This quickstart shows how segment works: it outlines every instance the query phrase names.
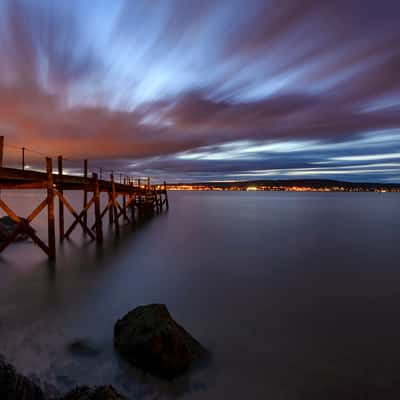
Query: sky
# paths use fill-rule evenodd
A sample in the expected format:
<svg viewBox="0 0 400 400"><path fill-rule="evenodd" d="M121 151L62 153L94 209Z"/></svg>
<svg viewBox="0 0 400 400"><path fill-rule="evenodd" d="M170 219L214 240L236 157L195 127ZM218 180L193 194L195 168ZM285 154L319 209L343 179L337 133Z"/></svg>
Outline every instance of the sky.
<svg viewBox="0 0 400 400"><path fill-rule="evenodd" d="M173 182L268 179L321 178L355 181L400 182L400 2L396 0L137 0L56 1L50 0L0 0L0 132L10 146L31 148L49 155L62 154L71 160L88 158L90 166L99 165L134 176L148 176Z"/></svg>

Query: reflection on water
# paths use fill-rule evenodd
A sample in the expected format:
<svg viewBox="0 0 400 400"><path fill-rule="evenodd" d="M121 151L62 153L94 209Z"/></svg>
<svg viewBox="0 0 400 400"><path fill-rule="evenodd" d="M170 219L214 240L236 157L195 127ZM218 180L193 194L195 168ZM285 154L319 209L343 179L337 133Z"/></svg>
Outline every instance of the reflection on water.
<svg viewBox="0 0 400 400"><path fill-rule="evenodd" d="M254 398L293 399L350 398L349 393L372 393L385 394L385 399L400 386L397 370L400 360L399 283L400 196L395 194L339 193L239 193L174 192L170 195L172 207L169 212L152 220L135 230L126 225L118 239L109 231L104 248L98 248L77 230L72 239L59 247L57 260L50 265L40 250L31 243L18 243L8 248L0 258L0 351L24 373L36 376L65 390L77 384L112 384L135 400L180 396L186 399ZM132 307L152 302L166 303L174 317L213 352L213 363L172 383L162 382L128 366L114 354L112 336L114 322ZM22 215L27 215L41 199L41 193L24 193L25 198L4 191L2 195ZM46 225L43 217L33 223L40 234L45 236ZM83 200L70 193L69 197L77 206Z"/></svg>

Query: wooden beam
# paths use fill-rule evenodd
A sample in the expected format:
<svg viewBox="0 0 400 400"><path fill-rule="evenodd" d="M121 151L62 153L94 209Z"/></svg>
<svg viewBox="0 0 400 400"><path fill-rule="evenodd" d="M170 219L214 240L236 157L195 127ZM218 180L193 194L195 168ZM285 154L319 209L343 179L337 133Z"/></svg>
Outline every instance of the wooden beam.
<svg viewBox="0 0 400 400"><path fill-rule="evenodd" d="M48 246L49 250L48 254L49 258L55 258L56 254L55 237L55 226L54 203L54 194L53 179L52 162L51 158L47 157L46 160L47 182L47 191L48 225Z"/></svg>
<svg viewBox="0 0 400 400"><path fill-rule="evenodd" d="M102 221L100 214L100 194L97 174L93 173L93 178L95 186L94 196L95 200L95 224L96 240L99 245L103 242Z"/></svg>
<svg viewBox="0 0 400 400"><path fill-rule="evenodd" d="M164 202L168 211L169 208L169 203L168 199L167 186L166 181L164 181L164 197L165 195Z"/></svg>
<svg viewBox="0 0 400 400"><path fill-rule="evenodd" d="M87 179L88 177L88 161L86 158L84 161L84 178ZM84 191L83 196L84 194L83 203L83 208L85 209L88 199L87 195L87 191L85 188ZM87 226L87 213L85 213L83 217L83 221Z"/></svg>
<svg viewBox="0 0 400 400"><path fill-rule="evenodd" d="M84 222L83 219L84 214L88 212L86 211L94 204L95 200L94 196L79 215L77 213L73 207L59 191L55 191L56 194L61 200L74 217L75 219L74 221L65 234L65 237L69 237L69 236L75 228L76 227L78 223L82 226L84 232L85 232L94 240L95 240L95 236L93 234Z"/></svg>
<svg viewBox="0 0 400 400"><path fill-rule="evenodd" d="M59 205L59 233L60 241L64 241L64 232L65 234L64 225L64 205L60 197L58 201ZM62 181L63 169L63 157L59 155L58 160L58 173L60 177L61 182ZM62 188L58 190L61 192L59 193L63 194L63 192Z"/></svg>
<svg viewBox="0 0 400 400"><path fill-rule="evenodd" d="M3 166L4 149L4 136L0 136L0 168L4 167Z"/></svg>
<svg viewBox="0 0 400 400"><path fill-rule="evenodd" d="M25 190L34 189L46 189L47 187L47 183L45 182L8 182L0 181L0 188L5 189L21 189L19 190L27 189Z"/></svg>
<svg viewBox="0 0 400 400"><path fill-rule="evenodd" d="M109 223L112 225L114 221L114 217L113 202L112 190L109 190L108 193L109 198L109 202L111 206L111 207L107 208L109 209ZM111 179L113 179L112 176L111 174Z"/></svg>
<svg viewBox="0 0 400 400"><path fill-rule="evenodd" d="M127 208L126 203L126 195L125 192L122 196L122 202L123 214L124 218L128 220L129 221L128 217L127 219L126 206Z"/></svg>
<svg viewBox="0 0 400 400"><path fill-rule="evenodd" d="M31 223L41 212L47 205L47 198L45 198L32 212L28 217L26 220L29 223Z"/></svg>
<svg viewBox="0 0 400 400"><path fill-rule="evenodd" d="M16 239L19 233L24 232L30 236L34 242L36 244L49 256L49 248L36 234L34 230L30 225L30 223L47 205L47 196L46 199L39 204L35 209L28 217L27 219L21 219L12 209L8 207L6 203L0 199L0 209L1 207L13 221L17 223L17 225L12 235L8 239L7 241L0 246L0 253L10 244Z"/></svg>
<svg viewBox="0 0 400 400"><path fill-rule="evenodd" d="M112 205L111 210L114 216L114 221L116 232L116 234L119 234L119 224L118 211L117 207L118 205L117 198L117 194L115 188L114 176L112 175L111 175L112 195L113 202Z"/></svg>
<svg viewBox="0 0 400 400"><path fill-rule="evenodd" d="M0 136L0 170L2 170L3 166L4 147L4 136ZM0 186L1 188L1 184Z"/></svg>
<svg viewBox="0 0 400 400"><path fill-rule="evenodd" d="M24 172L25 168L25 147L22 147L22 169Z"/></svg>

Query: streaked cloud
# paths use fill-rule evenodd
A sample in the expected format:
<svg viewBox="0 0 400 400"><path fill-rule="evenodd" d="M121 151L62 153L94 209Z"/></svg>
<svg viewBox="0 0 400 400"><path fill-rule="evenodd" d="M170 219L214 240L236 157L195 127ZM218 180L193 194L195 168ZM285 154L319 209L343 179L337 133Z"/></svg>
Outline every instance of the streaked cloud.
<svg viewBox="0 0 400 400"><path fill-rule="evenodd" d="M0 132L7 135L7 140L17 146L29 146L49 154L64 154L72 158L87 157L112 168L123 169L137 175L150 174L179 180L206 179L224 179L231 176L253 176L278 170L277 176L353 175L356 180L396 179L397 167L372 161L396 160L400 147L400 83L397 77L400 66L400 32L398 26L399 2L390 0L380 3L372 0L339 2L324 2L313 0L250 0L245 4L240 0L202 1L174 0L156 1L99 0L94 4L77 0L54 2L47 0L2 0L0 7Z"/></svg>

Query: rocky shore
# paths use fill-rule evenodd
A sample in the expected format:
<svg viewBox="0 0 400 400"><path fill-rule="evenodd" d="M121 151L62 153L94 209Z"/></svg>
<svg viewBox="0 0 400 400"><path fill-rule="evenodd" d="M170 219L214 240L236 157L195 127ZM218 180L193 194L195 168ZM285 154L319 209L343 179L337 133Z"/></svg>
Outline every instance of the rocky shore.
<svg viewBox="0 0 400 400"><path fill-rule="evenodd" d="M162 304L153 304L138 307L131 311L116 323L114 329L114 344L116 349L125 360L145 371L166 379L172 379L186 371L197 361L208 354L198 341L194 338L172 318L166 306ZM110 385L95 387L82 386L76 388L64 395L57 394L57 390L43 390L39 385L20 373L0 356L0 400L126 400L126 397L119 393ZM82 351L87 349L86 344L79 341L71 345L74 350Z"/></svg>
<svg viewBox="0 0 400 400"><path fill-rule="evenodd" d="M59 396L51 394L47 394L35 383L26 377L16 371L14 367L3 359L0 358L0 399L3 400L126 400L126 398L117 392L112 386L90 387L78 387L65 395Z"/></svg>

